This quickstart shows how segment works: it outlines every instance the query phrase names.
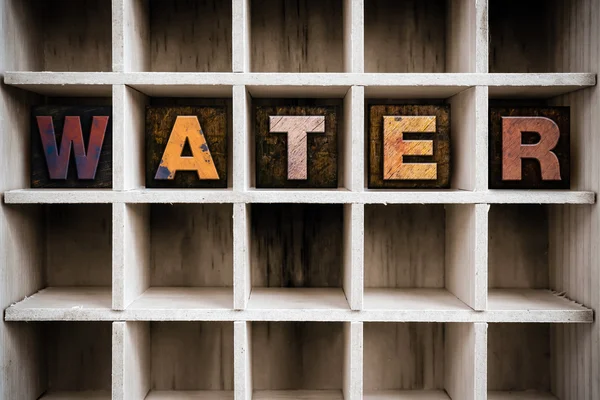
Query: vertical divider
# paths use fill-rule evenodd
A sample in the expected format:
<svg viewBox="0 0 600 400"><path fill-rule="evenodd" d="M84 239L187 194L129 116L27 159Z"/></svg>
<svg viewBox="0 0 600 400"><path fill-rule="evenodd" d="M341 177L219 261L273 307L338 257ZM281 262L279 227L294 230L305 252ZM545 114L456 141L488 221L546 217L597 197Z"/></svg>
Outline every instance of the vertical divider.
<svg viewBox="0 0 600 400"><path fill-rule="evenodd" d="M124 310L126 306L125 295L125 243L125 223L126 205L123 203L114 203L112 206L112 308L116 310Z"/></svg>
<svg viewBox="0 0 600 400"><path fill-rule="evenodd" d="M475 89L475 139L475 189L481 191L488 191L489 163L488 148L488 129L489 107L489 91L487 86L477 86Z"/></svg>
<svg viewBox="0 0 600 400"><path fill-rule="evenodd" d="M150 389L150 369L151 365L150 350L150 331L149 322L143 322L113 322L112 333L113 352L112 363L112 400L144 400Z"/></svg>
<svg viewBox="0 0 600 400"><path fill-rule="evenodd" d="M343 270L343 289L351 310L361 310L363 306L364 282L364 204L344 204L344 236L343 261L344 265Z"/></svg>
<svg viewBox="0 0 600 400"><path fill-rule="evenodd" d="M246 308L251 292L251 283L250 244L250 204L237 203L233 205L233 252L233 266L234 280L233 284L234 300L234 309L243 310Z"/></svg>
<svg viewBox="0 0 600 400"><path fill-rule="evenodd" d="M250 26L251 22L250 17L250 0L232 0L232 64L233 72L250 72L250 42L251 38L250 33Z"/></svg>
<svg viewBox="0 0 600 400"><path fill-rule="evenodd" d="M364 118L365 110L364 106L365 96L364 86L351 86L344 97L344 130L343 153L341 158L343 161L343 184L346 189L354 191L363 191L365 186L365 132Z"/></svg>
<svg viewBox="0 0 600 400"><path fill-rule="evenodd" d="M113 72L150 71L150 59L149 44L150 40L148 0L112 0L112 32Z"/></svg>
<svg viewBox="0 0 600 400"><path fill-rule="evenodd" d="M444 367L445 373L445 388L451 399L478 400L487 399L487 323L446 323Z"/></svg>
<svg viewBox="0 0 600 400"><path fill-rule="evenodd" d="M364 0L345 0L344 5L344 14L343 18L344 32L344 66L345 72L360 73L364 73Z"/></svg>
<svg viewBox="0 0 600 400"><path fill-rule="evenodd" d="M234 400L251 400L253 392L252 381L252 322L248 321L234 321L234 328Z"/></svg>
<svg viewBox="0 0 600 400"><path fill-rule="evenodd" d="M250 107L251 97L244 85L233 85L233 113L233 190L237 192L244 192L249 188L253 169L253 165L251 156L252 154L250 128Z"/></svg>
<svg viewBox="0 0 600 400"><path fill-rule="evenodd" d="M112 72L124 72L125 45L124 43L125 17L124 12L126 0L112 0L111 7L112 5Z"/></svg>
<svg viewBox="0 0 600 400"><path fill-rule="evenodd" d="M476 37L475 41L476 51L476 67L475 72L480 73L489 73L489 25L488 8L489 0L476 0L476 8L475 12L476 16Z"/></svg>
<svg viewBox="0 0 600 400"><path fill-rule="evenodd" d="M363 391L363 322L344 322L344 361L343 390L344 400L358 400L362 399Z"/></svg>
<svg viewBox="0 0 600 400"><path fill-rule="evenodd" d="M485 310L487 306L487 249L488 237L487 226L489 205L485 204L465 205L446 205L446 257L445 261L446 267L446 288L466 304L475 310Z"/></svg>

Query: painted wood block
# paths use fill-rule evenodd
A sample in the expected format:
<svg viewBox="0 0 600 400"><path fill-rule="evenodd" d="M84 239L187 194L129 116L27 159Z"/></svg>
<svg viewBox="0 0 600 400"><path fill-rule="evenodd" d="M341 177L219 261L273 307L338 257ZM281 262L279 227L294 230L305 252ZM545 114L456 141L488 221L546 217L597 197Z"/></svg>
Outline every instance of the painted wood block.
<svg viewBox="0 0 600 400"><path fill-rule="evenodd" d="M368 188L448 188L450 184L450 107L445 105L369 105L369 135Z"/></svg>
<svg viewBox="0 0 600 400"><path fill-rule="evenodd" d="M32 108L31 117L31 188L112 188L112 106L37 106Z"/></svg>
<svg viewBox="0 0 600 400"><path fill-rule="evenodd" d="M489 126L489 187L496 189L570 189L570 124L569 107L491 107L490 111Z"/></svg>
<svg viewBox="0 0 600 400"><path fill-rule="evenodd" d="M255 131L256 145L256 187L261 188L338 188L337 164L338 106L326 105L258 105L256 109Z"/></svg>
<svg viewBox="0 0 600 400"><path fill-rule="evenodd" d="M146 187L151 188L227 188L227 132L226 111L225 107L217 106L148 106L146 110Z"/></svg>

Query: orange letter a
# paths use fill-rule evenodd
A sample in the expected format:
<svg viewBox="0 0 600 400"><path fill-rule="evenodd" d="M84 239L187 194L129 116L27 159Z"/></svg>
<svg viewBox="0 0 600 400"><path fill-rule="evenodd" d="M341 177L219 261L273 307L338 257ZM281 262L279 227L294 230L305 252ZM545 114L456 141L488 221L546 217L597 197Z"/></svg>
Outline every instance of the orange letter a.
<svg viewBox="0 0 600 400"><path fill-rule="evenodd" d="M158 180L171 180L175 178L175 174L177 170L196 171L200 180L218 180L219 176L215 167L206 139L196 116L179 116L177 117L157 171L155 177ZM185 157L181 156L186 140L189 141L192 157Z"/></svg>

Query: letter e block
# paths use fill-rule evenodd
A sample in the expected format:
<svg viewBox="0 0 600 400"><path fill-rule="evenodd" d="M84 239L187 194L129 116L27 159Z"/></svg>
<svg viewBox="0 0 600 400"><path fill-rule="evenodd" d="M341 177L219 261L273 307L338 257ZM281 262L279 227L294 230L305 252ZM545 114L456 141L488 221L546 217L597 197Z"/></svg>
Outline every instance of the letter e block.
<svg viewBox="0 0 600 400"><path fill-rule="evenodd" d="M178 106L174 107L166 106L148 106L146 110L146 187L151 188L227 188L227 127L226 108L219 106Z"/></svg>
<svg viewBox="0 0 600 400"><path fill-rule="evenodd" d="M261 105L256 107L255 137L256 141L256 187L261 188L337 188L337 106L281 106Z"/></svg>
<svg viewBox="0 0 600 400"><path fill-rule="evenodd" d="M489 187L495 189L570 189L570 130L569 107L541 107L497 108L491 107L490 112L489 125Z"/></svg>
<svg viewBox="0 0 600 400"><path fill-rule="evenodd" d="M369 134L368 187L380 189L431 188L448 188L450 184L450 137L449 106L417 105L370 105L369 110Z"/></svg>
<svg viewBox="0 0 600 400"><path fill-rule="evenodd" d="M112 106L40 106L32 107L31 118L31 188L112 188Z"/></svg>

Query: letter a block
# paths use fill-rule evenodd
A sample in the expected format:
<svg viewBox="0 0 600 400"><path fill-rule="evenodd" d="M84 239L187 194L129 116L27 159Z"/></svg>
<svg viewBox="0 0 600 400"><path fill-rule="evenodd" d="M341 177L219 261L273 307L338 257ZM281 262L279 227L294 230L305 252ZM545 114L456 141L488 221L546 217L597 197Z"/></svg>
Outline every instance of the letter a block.
<svg viewBox="0 0 600 400"><path fill-rule="evenodd" d="M256 123L255 127L256 149L256 187L261 188L337 188L337 106L265 106L261 105L256 108Z"/></svg>
<svg viewBox="0 0 600 400"><path fill-rule="evenodd" d="M491 107L490 112L489 125L489 187L495 189L570 189L570 130L569 107L542 107L497 108Z"/></svg>
<svg viewBox="0 0 600 400"><path fill-rule="evenodd" d="M148 106L146 112L146 187L153 188L227 188L227 135L226 112L225 107L184 107Z"/></svg>
<svg viewBox="0 0 600 400"><path fill-rule="evenodd" d="M411 105L370 105L369 110L369 161L368 188L448 188L450 183L450 139L449 106Z"/></svg>
<svg viewBox="0 0 600 400"><path fill-rule="evenodd" d="M31 161L31 188L112 188L112 107L72 106L40 106L32 108L31 131L32 156Z"/></svg>

